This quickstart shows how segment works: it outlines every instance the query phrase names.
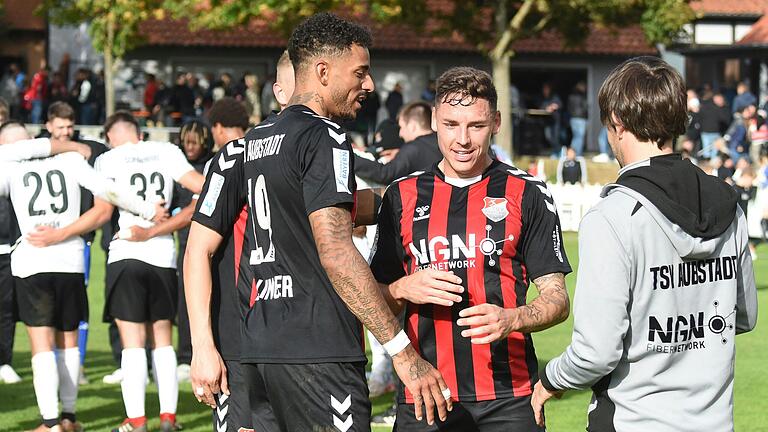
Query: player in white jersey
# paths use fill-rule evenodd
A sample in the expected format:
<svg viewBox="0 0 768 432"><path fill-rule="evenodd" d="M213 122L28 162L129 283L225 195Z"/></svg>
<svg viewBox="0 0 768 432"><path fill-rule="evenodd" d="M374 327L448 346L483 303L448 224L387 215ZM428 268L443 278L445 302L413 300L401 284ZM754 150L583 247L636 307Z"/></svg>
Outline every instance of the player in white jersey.
<svg viewBox="0 0 768 432"><path fill-rule="evenodd" d="M80 216L81 187L150 217L156 213L154 205L134 197L127 191L121 191L90 167L80 154L69 152L46 158L0 164L0 196L10 196L22 236L11 256L11 271L14 277L16 300L20 320L26 324L32 352L33 382L43 422L35 431L62 430L77 430L74 414L79 370L79 351L77 343L77 325L87 314L87 301L84 283L83 241L77 236L101 225L109 218L108 205L97 205ZM28 139L21 124L0 130L0 141L4 141L11 134ZM62 404L62 419L59 418L59 391ZM52 244L46 240L56 236L61 236ZM52 351L58 346L57 355Z"/></svg>
<svg viewBox="0 0 768 432"><path fill-rule="evenodd" d="M148 371L145 356L145 346L148 335L153 344L152 361L157 381L160 404L161 430L175 430L175 414L177 406L178 388L176 373L177 359L171 342L171 321L175 314L177 300L176 251L173 237L168 234L155 237L142 242L128 241L131 226L150 227L150 223L121 210L119 218L120 234L110 244L107 272L107 294L104 313L105 320L114 318L119 330L123 346L121 365L124 377L121 384L127 419L115 431L122 432L147 430L144 404L146 380ZM170 143L144 142L139 140L139 125L129 112L117 112L106 121L105 132L112 150L99 157L96 162L96 169L113 179L117 184L132 188L139 197L171 204L174 180L194 193L199 193L204 180L203 176L194 170L178 147Z"/></svg>

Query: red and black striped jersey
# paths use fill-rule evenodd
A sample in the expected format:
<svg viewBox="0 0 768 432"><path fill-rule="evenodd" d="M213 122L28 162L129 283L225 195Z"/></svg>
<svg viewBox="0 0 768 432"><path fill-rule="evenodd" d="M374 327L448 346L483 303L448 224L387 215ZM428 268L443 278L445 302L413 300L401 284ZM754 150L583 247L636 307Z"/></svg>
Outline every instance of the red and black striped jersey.
<svg viewBox="0 0 768 432"><path fill-rule="evenodd" d="M550 273L569 273L571 269L563 247L559 220L551 194L544 183L513 167L494 160L477 182L465 187L451 186L436 165L426 172L417 173L393 183L385 194L379 216L379 234L371 265L373 273L379 282L386 284L425 268L452 271L463 280L462 302L449 306L407 304L405 314L406 332L417 350L441 372L453 395L460 401L479 401L530 395L537 376L537 362L531 335L513 331L506 339L489 344L473 344L460 332L467 328L456 325L461 309L488 302L508 309L525 305L529 281ZM406 391L404 400L412 402L411 395Z"/></svg>

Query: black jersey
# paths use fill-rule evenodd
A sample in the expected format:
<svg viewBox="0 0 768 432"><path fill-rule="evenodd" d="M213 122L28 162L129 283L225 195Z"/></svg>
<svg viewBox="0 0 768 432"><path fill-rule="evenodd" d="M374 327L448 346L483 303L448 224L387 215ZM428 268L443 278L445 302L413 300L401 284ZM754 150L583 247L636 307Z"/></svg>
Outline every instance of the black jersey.
<svg viewBox="0 0 768 432"><path fill-rule="evenodd" d="M474 344L460 333L468 327L456 325L461 309L488 302L508 309L525 305L529 281L546 274L571 271L562 243L559 221L554 203L546 185L515 168L494 160L480 180L466 187L456 187L446 182L443 174L436 166L425 172L417 173L393 183L385 194L379 216L379 233L371 267L378 282L389 283L427 267L452 272L461 278L465 290L461 302L451 307L408 304L405 313L406 332L415 348L440 371L452 393L458 400L470 402L531 395L538 367L532 340L529 334L513 332L505 339L488 344ZM405 401L412 403L411 395L406 392Z"/></svg>
<svg viewBox="0 0 768 432"><path fill-rule="evenodd" d="M253 272L253 280L242 336L241 360L245 362L268 363L303 363L364 361L362 326L335 291L320 262L308 216L315 211L332 206L353 206L355 186L351 148L338 124L317 115L304 105L290 106L279 115L251 129L246 135L244 151L232 160L213 159L212 164L222 164L231 170L226 179L211 179L204 188L194 219L225 236L243 207L247 204L248 218L245 228L245 242L250 250L248 260Z"/></svg>
<svg viewBox="0 0 768 432"><path fill-rule="evenodd" d="M211 307L212 332L215 344L223 359L236 362L240 359L241 329L254 282L249 262L249 249L245 234L249 215L245 206L241 206L241 211L235 215L235 220L227 229L220 231L219 224L223 217L219 212L227 208L229 203L225 201L229 195L216 192L226 188L238 188L231 183L236 180L231 174L236 163L240 163L245 147L243 138L229 142L213 157L205 167L206 181L193 220L219 232L223 238L222 243L211 260L212 278Z"/></svg>

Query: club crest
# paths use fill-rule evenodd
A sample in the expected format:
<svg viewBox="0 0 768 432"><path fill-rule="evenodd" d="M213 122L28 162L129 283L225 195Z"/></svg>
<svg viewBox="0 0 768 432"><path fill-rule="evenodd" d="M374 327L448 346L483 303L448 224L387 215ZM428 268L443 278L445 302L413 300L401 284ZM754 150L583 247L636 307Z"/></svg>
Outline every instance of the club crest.
<svg viewBox="0 0 768 432"><path fill-rule="evenodd" d="M509 212L507 208L507 204L508 202L506 198L500 198L484 197L484 205L482 209L483 214L489 219L495 222L499 222L503 220L508 216Z"/></svg>

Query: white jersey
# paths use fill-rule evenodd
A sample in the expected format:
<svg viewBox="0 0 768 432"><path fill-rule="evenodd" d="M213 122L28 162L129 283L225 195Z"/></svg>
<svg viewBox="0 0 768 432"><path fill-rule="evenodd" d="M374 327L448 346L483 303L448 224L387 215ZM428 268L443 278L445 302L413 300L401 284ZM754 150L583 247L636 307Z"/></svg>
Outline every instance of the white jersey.
<svg viewBox="0 0 768 432"><path fill-rule="evenodd" d="M152 202L165 201L165 207L169 209L173 195L173 183L189 172L194 170L178 147L170 143L150 142L142 142L135 144L126 144L116 147L97 158L95 165L96 169L107 177L114 179L117 185L123 188L130 188L137 196ZM144 242L134 242L122 239L115 239L110 244L108 263L129 259L139 260L157 267L176 268L176 251L174 239L170 233L162 236L155 237ZM127 229L134 225L147 228L153 223L122 209L121 208L118 221L120 229Z"/></svg>
<svg viewBox="0 0 768 432"><path fill-rule="evenodd" d="M22 235L19 243L11 255L11 269L14 276L24 278L35 274L56 272L69 273L84 273L83 240L78 235L57 244L41 248L30 245L26 239L26 234L34 231L37 226L44 225L59 228L75 222L80 217L81 186L94 192L103 189L104 179L77 153L70 152L42 159L37 159L12 163L5 162L0 164L0 195L10 196Z"/></svg>
<svg viewBox="0 0 768 432"><path fill-rule="evenodd" d="M18 141L17 142L0 146L0 163L12 162L35 158L49 157L51 148L50 141L48 138L39 138L37 139L33 139Z"/></svg>

